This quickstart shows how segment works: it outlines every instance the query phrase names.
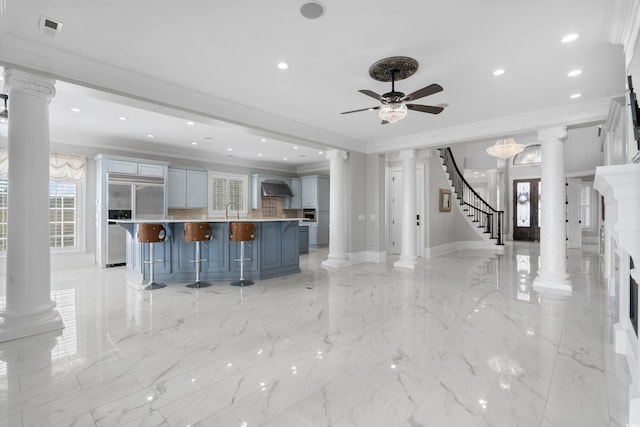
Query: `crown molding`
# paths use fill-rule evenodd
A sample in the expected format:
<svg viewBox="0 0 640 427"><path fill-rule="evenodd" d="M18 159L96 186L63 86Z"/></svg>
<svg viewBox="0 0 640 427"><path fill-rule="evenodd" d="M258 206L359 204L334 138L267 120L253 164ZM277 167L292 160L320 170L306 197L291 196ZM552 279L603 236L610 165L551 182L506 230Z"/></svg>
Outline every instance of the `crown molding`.
<svg viewBox="0 0 640 427"><path fill-rule="evenodd" d="M610 0L607 4L607 8L605 26L605 30L607 38L612 44L618 44L623 46L623 50L625 57L625 69L628 69L633 57L640 30L640 0Z"/></svg>
<svg viewBox="0 0 640 427"><path fill-rule="evenodd" d="M295 171L299 174L306 174L322 172L328 172L330 169L330 163L327 159L327 161L320 162L309 164L303 165L299 165Z"/></svg>
<svg viewBox="0 0 640 427"><path fill-rule="evenodd" d="M102 138L91 135L84 135L53 129L51 129L50 140L52 144L74 145L80 147L88 147L99 150L115 151L135 155L148 156L152 153L154 157L165 157L170 160L188 160L228 166L243 167L252 169L267 170L278 172L296 173L296 165L287 167L278 163L264 162L254 162L225 156L221 156L191 149L172 146L160 145L144 142L119 138Z"/></svg>
<svg viewBox="0 0 640 427"><path fill-rule="evenodd" d="M498 138L507 135L523 134L541 129L562 126L569 127L586 123L604 122L607 117L611 99L607 98L563 107L552 108L545 110L510 116L449 128L384 140L369 142L367 154L378 153L385 153L414 148L439 147L456 143Z"/></svg>
<svg viewBox="0 0 640 427"><path fill-rule="evenodd" d="M85 57L30 41L11 33L6 33L0 41L0 64L6 67L12 67L76 84L120 97L150 104L160 108L224 122L244 129L249 132L258 132L262 135L267 134L272 138L287 142L292 141L303 144L344 149L348 151L366 152L366 143L226 100L202 92Z"/></svg>

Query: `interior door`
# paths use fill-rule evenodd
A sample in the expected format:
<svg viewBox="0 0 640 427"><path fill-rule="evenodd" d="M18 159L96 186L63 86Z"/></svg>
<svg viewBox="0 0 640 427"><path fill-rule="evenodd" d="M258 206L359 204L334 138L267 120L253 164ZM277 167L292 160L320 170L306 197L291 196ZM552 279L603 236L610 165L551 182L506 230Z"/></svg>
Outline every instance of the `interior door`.
<svg viewBox="0 0 640 427"><path fill-rule="evenodd" d="M391 206L390 210L389 225L390 232L389 237L388 252L394 254L401 254L401 244L403 213L403 170L399 168L391 170L390 195L390 202ZM424 257L424 190L424 165L417 165L416 174L416 255L420 257Z"/></svg>
<svg viewBox="0 0 640 427"><path fill-rule="evenodd" d="M403 173L402 169L395 169L391 171L390 200L391 209L390 222L389 245L389 253L394 254L401 254L401 237L402 215L402 202L403 198L402 194L403 182Z"/></svg>
<svg viewBox="0 0 640 427"><path fill-rule="evenodd" d="M526 179L524 180L514 180L513 185L513 221L514 227L513 240L535 241L539 241L540 237L540 204L541 184L540 179Z"/></svg>
<svg viewBox="0 0 640 427"><path fill-rule="evenodd" d="M582 244L581 204L581 178L568 178L566 186L567 190L566 193L567 203L566 220L567 248L580 248Z"/></svg>

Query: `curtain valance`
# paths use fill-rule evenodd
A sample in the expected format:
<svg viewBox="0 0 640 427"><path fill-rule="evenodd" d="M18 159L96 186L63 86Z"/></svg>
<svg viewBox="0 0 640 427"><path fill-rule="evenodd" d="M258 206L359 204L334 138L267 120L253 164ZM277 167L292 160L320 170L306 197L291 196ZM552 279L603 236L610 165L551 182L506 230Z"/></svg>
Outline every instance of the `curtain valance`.
<svg viewBox="0 0 640 427"><path fill-rule="evenodd" d="M55 181L65 181L80 182L85 180L86 174L86 157L81 155L69 154L51 153L49 157L49 168L50 180ZM0 150L0 178L7 178L8 174L8 154L6 150Z"/></svg>

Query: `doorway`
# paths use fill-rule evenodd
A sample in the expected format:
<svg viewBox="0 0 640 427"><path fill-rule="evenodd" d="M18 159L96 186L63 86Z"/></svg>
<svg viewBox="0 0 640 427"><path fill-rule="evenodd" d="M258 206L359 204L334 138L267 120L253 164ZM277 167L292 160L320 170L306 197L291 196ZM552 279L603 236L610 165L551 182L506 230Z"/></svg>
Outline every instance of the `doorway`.
<svg viewBox="0 0 640 427"><path fill-rule="evenodd" d="M532 179L514 180L513 185L513 222L514 226L513 239L524 241L540 241L540 204L541 182L538 177L537 179Z"/></svg>

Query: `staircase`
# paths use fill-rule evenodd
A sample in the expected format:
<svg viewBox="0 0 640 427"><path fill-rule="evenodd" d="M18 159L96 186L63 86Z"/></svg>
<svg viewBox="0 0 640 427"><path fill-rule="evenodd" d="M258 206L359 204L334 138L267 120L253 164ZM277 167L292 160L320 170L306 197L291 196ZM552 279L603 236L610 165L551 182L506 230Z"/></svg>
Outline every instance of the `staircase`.
<svg viewBox="0 0 640 427"><path fill-rule="evenodd" d="M502 235L504 211L498 211L488 204L485 200L481 198L465 179L456 164L452 153L449 147L439 149L444 171L448 175L451 186L461 207L463 212L465 212L472 223L476 224L482 237L496 241L496 245L503 246L503 239Z"/></svg>

